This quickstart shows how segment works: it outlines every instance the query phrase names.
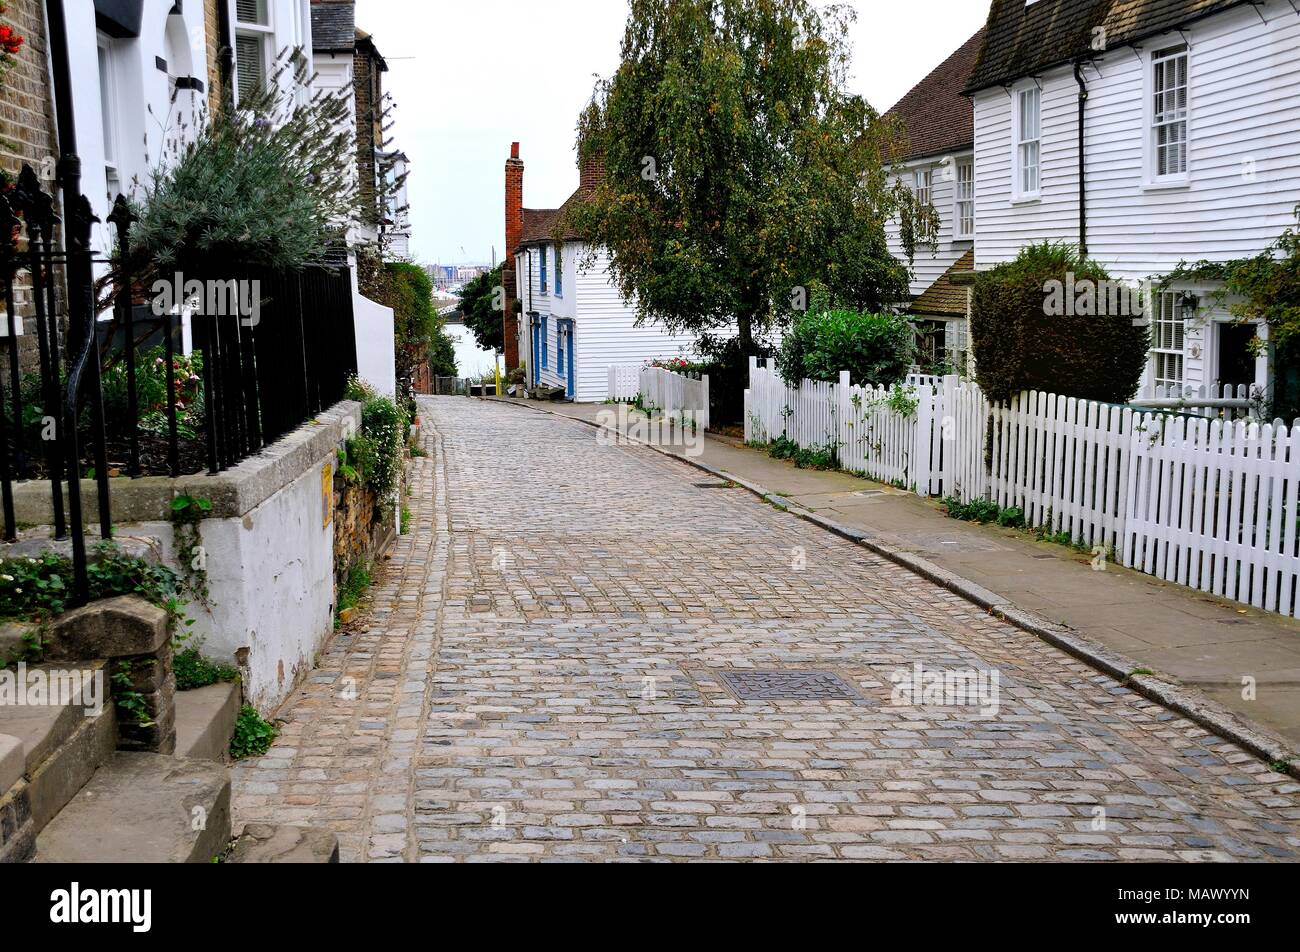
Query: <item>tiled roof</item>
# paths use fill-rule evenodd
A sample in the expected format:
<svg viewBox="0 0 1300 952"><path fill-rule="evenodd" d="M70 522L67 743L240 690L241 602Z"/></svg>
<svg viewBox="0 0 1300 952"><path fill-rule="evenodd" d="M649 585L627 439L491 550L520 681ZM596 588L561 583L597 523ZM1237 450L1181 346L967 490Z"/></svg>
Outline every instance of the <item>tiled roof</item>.
<svg viewBox="0 0 1300 952"><path fill-rule="evenodd" d="M559 209L536 209L522 208L522 224L520 246L552 240L551 234Z"/></svg>
<svg viewBox="0 0 1300 952"><path fill-rule="evenodd" d="M974 148L973 105L964 92L983 42L984 33L983 28L904 96L885 116L901 119L908 132L908 149L901 159L911 159Z"/></svg>
<svg viewBox="0 0 1300 952"><path fill-rule="evenodd" d="M583 239L569 220L568 212L588 199L605 178L605 170L600 158L587 163L580 186L559 209L522 209L522 231L520 246L552 241L578 241Z"/></svg>
<svg viewBox="0 0 1300 952"><path fill-rule="evenodd" d="M1115 49L1242 4L1250 0L1043 0L1027 5L1024 0L993 0L986 28L986 41L966 91L970 93L1009 82L1076 59L1095 56L1094 31L1104 27L1107 49Z"/></svg>
<svg viewBox="0 0 1300 952"><path fill-rule="evenodd" d="M314 50L325 52L353 51L356 39L355 22L355 7L354 3L330 2L328 3L312 3L311 9L312 46Z"/></svg>
<svg viewBox="0 0 1300 952"><path fill-rule="evenodd" d="M974 266L974 250L967 252L920 296L912 304L909 310L911 314L919 316L924 315L966 317L968 310L968 291L966 287L953 284L951 278L955 272L972 270Z"/></svg>

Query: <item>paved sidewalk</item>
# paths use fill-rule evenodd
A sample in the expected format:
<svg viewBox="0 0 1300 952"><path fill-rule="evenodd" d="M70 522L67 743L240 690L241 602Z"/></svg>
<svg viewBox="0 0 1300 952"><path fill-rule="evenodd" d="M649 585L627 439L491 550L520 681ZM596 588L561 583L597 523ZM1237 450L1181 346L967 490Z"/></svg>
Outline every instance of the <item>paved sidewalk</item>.
<svg viewBox="0 0 1300 952"><path fill-rule="evenodd" d="M842 473L801 470L733 440L709 436L698 460L773 492L837 522L867 530L900 549L919 555L1000 595L1020 607L1073 630L1174 681L1194 687L1227 708L1288 738L1294 748L1300 748L1300 623L1112 565L1103 572L1093 571L1091 557L1061 546L1037 542L1020 532L957 522L945 516L935 501ZM589 422L611 406L519 401ZM1243 698L1244 678L1254 678L1255 699ZM683 448L663 447L679 455Z"/></svg>
<svg viewBox="0 0 1300 952"><path fill-rule="evenodd" d="M1223 739L895 563L646 448L607 445L588 426L487 401L436 397L421 400L425 456L413 461L412 526L380 573L366 623L324 651L318 668L280 712L284 731L266 757L237 766L233 806L236 820L325 824L339 832L345 859L378 861L771 860L1295 861L1300 855L1300 784ZM938 693L900 694L897 680L914 674L947 675ZM990 693L963 677L977 674L998 686Z"/></svg>

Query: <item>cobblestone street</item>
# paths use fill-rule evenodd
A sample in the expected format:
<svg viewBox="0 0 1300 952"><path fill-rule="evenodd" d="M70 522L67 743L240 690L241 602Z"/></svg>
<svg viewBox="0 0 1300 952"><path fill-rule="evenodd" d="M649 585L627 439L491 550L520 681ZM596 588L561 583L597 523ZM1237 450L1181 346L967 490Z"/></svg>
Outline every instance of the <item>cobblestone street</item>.
<svg viewBox="0 0 1300 952"><path fill-rule="evenodd" d="M1300 854L1300 785L1246 753L951 594L866 551L648 449L600 445L592 428L523 409L461 398L422 398L424 457L413 461L411 526L379 572L364 630L336 638L305 685L284 707L281 737L266 756L236 768L235 827L257 820L320 824L339 831L345 861L666 860L1295 860ZM898 705L891 674L929 672L996 672L1000 694L994 714L973 705Z"/></svg>

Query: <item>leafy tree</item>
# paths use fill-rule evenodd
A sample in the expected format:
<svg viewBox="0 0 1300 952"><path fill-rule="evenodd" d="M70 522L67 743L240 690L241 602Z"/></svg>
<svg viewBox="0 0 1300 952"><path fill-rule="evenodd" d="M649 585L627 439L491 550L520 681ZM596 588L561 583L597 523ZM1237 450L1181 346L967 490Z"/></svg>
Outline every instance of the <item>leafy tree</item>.
<svg viewBox="0 0 1300 952"><path fill-rule="evenodd" d="M742 353L757 353L760 340L806 307L806 288L819 281L837 302L858 310L884 310L907 298L908 267L888 253L884 222L899 216L909 260L917 244L934 240L938 216L889 175L888 158L901 144L901 131L846 88L850 56L847 26L855 14L843 5L817 9L806 0L632 0L619 69L611 78L599 81L578 126L582 158L603 158L606 175L587 200L571 210L568 223L610 253L612 274L624 297L637 299L641 320L659 322L671 331L706 334L736 322Z"/></svg>
<svg viewBox="0 0 1300 952"><path fill-rule="evenodd" d="M504 350L504 329L503 318L504 294L500 291L502 278L502 265L478 276L465 285L461 297L461 309L465 326L471 331L479 348L483 350L499 352Z"/></svg>
<svg viewBox="0 0 1300 952"><path fill-rule="evenodd" d="M393 309L394 319L397 382L399 394L408 393L418 364L428 358L432 372L444 376L456 376L454 344L446 333L444 324L434 305L432 280L421 266L405 262L379 262L371 256L358 253L359 281L362 292L373 300Z"/></svg>

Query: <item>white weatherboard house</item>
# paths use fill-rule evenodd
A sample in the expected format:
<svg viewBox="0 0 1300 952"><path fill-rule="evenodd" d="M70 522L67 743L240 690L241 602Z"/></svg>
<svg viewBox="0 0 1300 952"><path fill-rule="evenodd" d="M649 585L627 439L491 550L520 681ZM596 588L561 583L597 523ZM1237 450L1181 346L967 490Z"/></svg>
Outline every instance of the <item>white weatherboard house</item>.
<svg viewBox="0 0 1300 952"><path fill-rule="evenodd" d="M938 212L940 227L935 245L918 247L912 265L911 303L908 309L917 329L924 364L963 370L968 362L968 290L951 283L953 272L972 270L976 224L973 114L970 101L963 93L982 44L982 29L903 97L885 116L902 124L907 134L907 151L895 157L897 177ZM890 252L901 261L906 261L897 219L887 225Z"/></svg>
<svg viewBox="0 0 1300 952"><path fill-rule="evenodd" d="M529 386L561 388L568 399L578 402L602 402L609 398L609 367L628 366L692 353L695 337L669 334L656 324L637 325L636 303L625 301L608 274L608 254L598 248L588 263L590 246L570 227L566 212L589 196L605 173L597 159L581 165L579 189L558 209L516 208L513 220L519 222L519 235L506 235L510 253L514 256L521 313L519 317L519 359L526 369ZM512 231L512 201L522 205L522 187L512 190L508 172L506 194L507 231ZM522 163L516 167L522 176Z"/></svg>
<svg viewBox="0 0 1300 952"><path fill-rule="evenodd" d="M1261 253L1292 223L1300 189L1300 9L1288 0L994 0L980 56L966 90L974 102L976 203L975 263L982 270L1012 259L1025 244L1047 240L1080 243L1117 278L1134 282L1168 274L1182 262L1233 260ZM1275 378L1269 348L1251 344L1267 328L1237 325L1209 297L1213 284L1185 284L1159 296L1151 308L1152 347L1143 392L1156 385L1192 389L1215 384L1254 385L1266 392Z"/></svg>

